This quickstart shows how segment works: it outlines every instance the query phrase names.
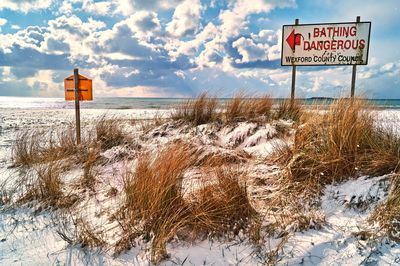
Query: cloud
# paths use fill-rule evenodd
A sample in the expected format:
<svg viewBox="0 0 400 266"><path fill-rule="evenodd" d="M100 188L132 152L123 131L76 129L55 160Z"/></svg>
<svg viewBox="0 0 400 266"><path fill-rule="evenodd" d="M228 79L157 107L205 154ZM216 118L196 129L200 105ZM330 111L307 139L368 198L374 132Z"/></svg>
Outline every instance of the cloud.
<svg viewBox="0 0 400 266"><path fill-rule="evenodd" d="M0 10L5 9L9 9L15 11L26 13L30 12L31 11L35 11L48 8L52 5L54 1L52 0L1 0L0 5Z"/></svg>
<svg viewBox="0 0 400 266"><path fill-rule="evenodd" d="M242 59L236 59L235 63L243 63L260 60L262 61L264 60L268 60L268 50L269 46L266 44L255 44L253 40L248 38L241 37L241 38L232 43L232 47L237 49L239 53L242 57Z"/></svg>
<svg viewBox="0 0 400 266"><path fill-rule="evenodd" d="M156 42L154 37L159 35L161 31L161 25L157 15L157 13L148 11L140 11L136 12L123 22L131 29L133 35L145 43L146 45L151 47Z"/></svg>
<svg viewBox="0 0 400 266"><path fill-rule="evenodd" d="M3 18L0 18L0 33L2 31L1 27L7 23L7 20Z"/></svg>
<svg viewBox="0 0 400 266"><path fill-rule="evenodd" d="M279 38L279 32L275 32L271 30L263 30L256 34L251 34L249 38L241 37L232 43L232 47L236 48L242 59L237 58L234 63L246 63L258 61L269 61L278 60L280 57L280 46L278 42Z"/></svg>
<svg viewBox="0 0 400 266"><path fill-rule="evenodd" d="M7 23L7 19L1 18L0 19L0 27L6 24Z"/></svg>
<svg viewBox="0 0 400 266"><path fill-rule="evenodd" d="M35 94L33 95L38 96L48 96L46 97L52 96L50 97L60 96L60 92L64 91L63 90L63 84L61 83L57 83L54 81L54 77L55 73L53 70L39 70L34 76L27 78L26 77L26 82L29 87L34 90Z"/></svg>
<svg viewBox="0 0 400 266"><path fill-rule="evenodd" d="M166 28L167 32L173 36L178 37L183 37L187 35L195 33L199 26L200 19L202 6L201 5L200 0L186 0L178 5L175 10L172 19L172 21L168 23Z"/></svg>
<svg viewBox="0 0 400 266"><path fill-rule="evenodd" d="M193 39L185 41L180 40L175 38L169 39L166 44L166 48L168 51L169 55L173 59L177 58L180 55L194 56L197 53L201 46L217 37L219 33L218 28L211 22L209 22L204 29L197 34Z"/></svg>
<svg viewBox="0 0 400 266"><path fill-rule="evenodd" d="M170 9L177 6L183 0L116 0L116 12L122 14L126 16L128 16L132 14L137 11L144 10L157 10Z"/></svg>
<svg viewBox="0 0 400 266"><path fill-rule="evenodd" d="M94 2L91 0L87 0L89 1L83 1L82 9L89 13L92 13L101 15L105 16L104 15L110 14L113 7L113 5L112 3L108 1Z"/></svg>
<svg viewBox="0 0 400 266"><path fill-rule="evenodd" d="M155 54L151 48L141 44L138 38L134 36L133 28L136 26L132 22L132 18L129 18L114 25L112 29L103 31L96 34L96 39L92 40L92 46L96 52L101 53L121 53L135 58L139 58L148 57Z"/></svg>
<svg viewBox="0 0 400 266"><path fill-rule="evenodd" d="M296 2L293 0L272 0L268 1L264 0L254 0L250 1L246 0L237 0L231 9L227 9L220 12L219 17L221 23L221 28L224 33L228 36L234 36L239 34L242 29L247 23L246 19L249 15L254 14L267 13L275 8L294 7Z"/></svg>
<svg viewBox="0 0 400 266"><path fill-rule="evenodd" d="M334 2L312 3L298 2L300 8L287 13L279 8L296 7L294 0L227 0L223 1L179 0L117 0L113 1L99 0L64 0L22 1L0 0L0 9L10 9L3 13L6 25L0 35L0 95L62 95L62 79L69 74L74 66L79 67L79 71L94 79L97 95L117 96L196 96L200 91L209 90L219 96L230 96L239 90L268 93L276 97L284 97L290 94L291 69L280 66L281 22L295 13L304 16L306 7L315 5L320 15L330 14ZM394 47L398 38L398 31L393 25L399 11L394 11L397 2L390 0L380 9L378 3L361 11L362 18L371 15L379 32L373 26L369 66L357 67L357 92L367 91L376 96L400 97L400 93L393 89L400 85L400 58ZM296 95L305 97L314 96L337 96L342 92L348 93L351 77L351 67L298 67ZM33 23L20 29L13 16L23 16L17 12L25 12L23 19ZM338 12L337 18L348 15L355 5L342 0L338 0L348 11ZM41 10L33 15L28 12ZM310 19L316 17L311 12Z"/></svg>
<svg viewBox="0 0 400 266"><path fill-rule="evenodd" d="M59 6L57 14L61 14L70 15L75 14L79 11L80 12L84 12L88 14L94 14L98 15L103 16L113 15L117 6L115 2L111 1L105 1L83 0L63 0L60 7Z"/></svg>

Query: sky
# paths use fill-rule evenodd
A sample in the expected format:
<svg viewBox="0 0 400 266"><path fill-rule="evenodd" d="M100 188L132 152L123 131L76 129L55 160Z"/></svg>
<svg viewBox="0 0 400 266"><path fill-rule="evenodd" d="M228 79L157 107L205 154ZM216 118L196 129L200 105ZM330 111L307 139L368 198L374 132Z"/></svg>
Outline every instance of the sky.
<svg viewBox="0 0 400 266"><path fill-rule="evenodd" d="M292 24L297 17L301 23L351 22L361 15L361 21L372 21L368 66L357 66L356 95L372 98L400 98L400 0L321 0L317 1L299 0L117 0L110 1L97 0L0 0L0 96L21 96L64 97L63 79L72 74L75 67L79 68L79 73L93 79L94 97L192 97L206 91L212 96L227 97L242 92L248 95L270 95L274 97L286 97L290 95L291 77L291 66L280 66L282 24ZM296 97L336 97L349 95L352 67L348 66L297 66Z"/></svg>

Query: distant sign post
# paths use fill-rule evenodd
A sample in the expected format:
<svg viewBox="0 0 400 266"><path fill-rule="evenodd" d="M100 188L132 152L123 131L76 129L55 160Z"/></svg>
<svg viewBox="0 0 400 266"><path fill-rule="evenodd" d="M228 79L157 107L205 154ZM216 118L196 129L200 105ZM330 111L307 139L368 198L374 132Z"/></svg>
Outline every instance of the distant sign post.
<svg viewBox="0 0 400 266"><path fill-rule="evenodd" d="M294 25L283 25L281 63L282 66L292 66L292 89L291 94L292 102L294 98L296 66L312 66L335 65L353 65L353 71L351 88L351 96L354 97L354 93L356 70L356 65L368 65L368 57L371 22L361 22L358 16L356 22L340 23L308 24L298 24L297 18Z"/></svg>
<svg viewBox="0 0 400 266"><path fill-rule="evenodd" d="M74 75L68 77L64 79L65 95L65 100L70 101L75 100L76 129L76 134L77 144L81 143L80 117L80 101L89 101L93 100L92 85L92 80L79 74L77 67L74 70Z"/></svg>

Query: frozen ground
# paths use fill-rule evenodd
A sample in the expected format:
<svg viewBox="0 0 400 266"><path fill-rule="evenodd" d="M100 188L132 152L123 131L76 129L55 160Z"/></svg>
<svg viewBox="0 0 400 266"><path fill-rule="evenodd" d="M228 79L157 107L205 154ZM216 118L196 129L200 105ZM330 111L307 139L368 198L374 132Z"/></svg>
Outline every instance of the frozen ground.
<svg viewBox="0 0 400 266"><path fill-rule="evenodd" d="M373 229L366 221L376 205L387 197L389 187L388 176L372 178L364 177L339 184L327 186L321 201L320 211L326 222L320 230L308 230L301 232L292 232L284 242L275 263L284 265L400 265L400 246L388 240L373 244L362 237L362 232ZM16 208L0 204L0 265L149 265L149 250L145 243L140 243L130 250L115 257L111 249L84 249L78 246L71 246L56 233L55 214L48 211L36 211L28 206ZM204 147L205 153L232 154L240 157L243 150L254 157L249 166L255 179L264 176L272 178L280 171L279 167L265 163L265 159L275 147L292 140L283 138L277 133L276 123L260 125L242 122L234 125L219 127L208 125L202 125L195 128L168 123L154 128L136 140L147 149L156 150L167 142L176 139L185 139ZM266 260L266 255L258 253L255 248L239 235L236 240L228 242L213 241L209 240L193 243L184 243L173 241L168 245L167 250L171 257L160 264L165 265L262 265ZM132 161L120 159L132 150L124 146L117 146L101 154L107 161L106 165L97 167L100 182L96 186L96 192L94 196L88 192L81 191L85 198L79 205L82 211L82 217L90 220L95 227L104 231L111 243L118 234L118 226L106 218L122 202L119 195L113 198L107 195L111 187L121 188L121 172ZM0 182L17 174L11 166L11 145L20 129L53 127L73 121L74 110L44 110L0 109ZM139 118L149 118L161 112L154 110L117 110L107 111L107 115L119 117L127 120L126 130L130 131L133 136L137 136L137 129L129 121ZM83 109L81 115L84 125L90 123L105 113L105 110L87 110ZM250 183L249 192L258 195L261 210L265 184ZM378 113L386 126L391 127L399 113L395 111ZM283 238L265 238L265 251L273 251ZM195 167L187 172L187 187L193 186L196 179L197 171ZM66 180L82 174L82 169L74 169L64 175ZM280 125L290 127L291 123L286 121L279 121Z"/></svg>

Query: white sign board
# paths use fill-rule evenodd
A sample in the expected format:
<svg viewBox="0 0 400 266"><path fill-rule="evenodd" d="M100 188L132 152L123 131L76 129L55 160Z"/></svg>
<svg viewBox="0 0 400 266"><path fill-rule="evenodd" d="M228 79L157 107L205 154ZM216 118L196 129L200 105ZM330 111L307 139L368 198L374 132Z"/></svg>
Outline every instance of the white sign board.
<svg viewBox="0 0 400 266"><path fill-rule="evenodd" d="M369 42L371 22L356 22L352 23L311 24L291 25L283 25L282 42L281 65L285 66L304 65L366 65L368 61Z"/></svg>

